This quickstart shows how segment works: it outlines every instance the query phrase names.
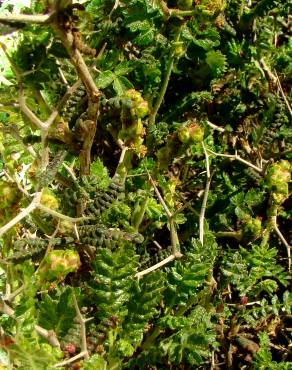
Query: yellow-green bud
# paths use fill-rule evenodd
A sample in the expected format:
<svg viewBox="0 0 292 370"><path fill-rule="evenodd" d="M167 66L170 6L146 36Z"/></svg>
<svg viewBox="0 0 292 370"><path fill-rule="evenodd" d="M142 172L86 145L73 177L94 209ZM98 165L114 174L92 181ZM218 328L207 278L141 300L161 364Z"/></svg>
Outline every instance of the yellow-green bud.
<svg viewBox="0 0 292 370"><path fill-rule="evenodd" d="M76 251L68 250L53 250L46 256L39 269L39 275L42 280L51 281L56 280L63 280L68 273L77 271L81 264L79 256Z"/></svg>
<svg viewBox="0 0 292 370"><path fill-rule="evenodd" d="M277 187L279 183L288 183L291 179L291 164L286 160L282 160L280 161L272 164L269 168L267 174L266 180L268 187L273 188L273 187Z"/></svg>
<svg viewBox="0 0 292 370"><path fill-rule="evenodd" d="M15 183L9 183L1 180L0 185L0 209L4 209L9 207L14 204L20 199L21 195L21 194Z"/></svg>
<svg viewBox="0 0 292 370"><path fill-rule="evenodd" d="M262 231L262 224L260 219L258 218L249 218L245 223L243 226L243 235L245 239L254 239L260 236Z"/></svg>
<svg viewBox="0 0 292 370"><path fill-rule="evenodd" d="M189 127L190 136L190 140L194 143L200 142L203 141L204 137L204 128L198 125L199 124L192 123Z"/></svg>
<svg viewBox="0 0 292 370"><path fill-rule="evenodd" d="M197 143L203 141L204 137L204 128L195 123L192 123L187 126L181 126L178 130L178 136L179 140L183 143Z"/></svg>
<svg viewBox="0 0 292 370"><path fill-rule="evenodd" d="M143 100L136 106L135 110L137 117L142 119L143 118L148 114L149 110L148 106L148 102L144 100Z"/></svg>
<svg viewBox="0 0 292 370"><path fill-rule="evenodd" d="M44 188L41 198L41 204L51 209L56 210L59 208L59 202L57 198L53 192L49 189L48 188Z"/></svg>
<svg viewBox="0 0 292 370"><path fill-rule="evenodd" d="M134 89L130 89L126 91L125 96L129 99L133 100L135 102L139 102L143 101L143 99L140 92Z"/></svg>
<svg viewBox="0 0 292 370"><path fill-rule="evenodd" d="M291 181L291 165L289 161L285 160L280 161L272 164L269 168L267 172L266 181L267 186L271 192L271 198L272 202L276 205L281 205L287 198L289 193L288 186L289 181Z"/></svg>
<svg viewBox="0 0 292 370"><path fill-rule="evenodd" d="M173 55L178 58L182 57L185 53L186 49L184 46L184 43L181 41L177 42L176 41L173 45Z"/></svg>
<svg viewBox="0 0 292 370"><path fill-rule="evenodd" d="M187 126L181 126L178 130L178 136L179 140L183 143L188 143L190 139L190 135L189 130Z"/></svg>

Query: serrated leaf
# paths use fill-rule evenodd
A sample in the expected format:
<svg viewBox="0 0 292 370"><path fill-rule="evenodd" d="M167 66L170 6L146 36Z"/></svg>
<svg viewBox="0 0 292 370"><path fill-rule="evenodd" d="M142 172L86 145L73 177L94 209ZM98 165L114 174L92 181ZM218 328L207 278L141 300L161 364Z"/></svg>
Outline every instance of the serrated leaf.
<svg viewBox="0 0 292 370"><path fill-rule="evenodd" d="M124 95L127 90L135 88L134 87L134 86L127 78L123 76L118 76L120 77L116 77L113 83L113 87L117 94L120 96Z"/></svg>
<svg viewBox="0 0 292 370"><path fill-rule="evenodd" d="M127 74L133 70L135 62L131 61L123 61L115 68L114 72L116 76L122 76Z"/></svg>
<svg viewBox="0 0 292 370"><path fill-rule="evenodd" d="M85 370L93 370L91 369L100 370L107 370L107 363L103 357L101 355L97 354L93 354L90 358L82 362L82 369Z"/></svg>
<svg viewBox="0 0 292 370"><path fill-rule="evenodd" d="M149 45L154 41L155 35L155 30L152 28L147 29L149 30L140 33L140 35L133 39L134 43L138 45L139 46L145 46Z"/></svg>
<svg viewBox="0 0 292 370"><path fill-rule="evenodd" d="M39 314L38 321L39 325L43 327L48 330L54 330L57 336L62 336L66 334L72 325L74 319L76 315L76 312L73 306L72 301L72 289L65 289L63 293L58 297L52 298L50 295L46 294L43 298L39 305Z"/></svg>
<svg viewBox="0 0 292 370"><path fill-rule="evenodd" d="M195 45L200 47L206 51L210 50L215 47L217 47L220 43L220 41L213 41L209 39L194 39L193 42Z"/></svg>
<svg viewBox="0 0 292 370"><path fill-rule="evenodd" d="M145 31L149 30L150 27L151 29L151 25L150 25L148 20L139 20L132 22L127 25L128 28L133 32L138 32L136 31L142 32L140 31Z"/></svg>
<svg viewBox="0 0 292 370"><path fill-rule="evenodd" d="M103 89L107 87L115 80L116 76L112 71L109 70L101 72L96 80L96 83L97 87Z"/></svg>

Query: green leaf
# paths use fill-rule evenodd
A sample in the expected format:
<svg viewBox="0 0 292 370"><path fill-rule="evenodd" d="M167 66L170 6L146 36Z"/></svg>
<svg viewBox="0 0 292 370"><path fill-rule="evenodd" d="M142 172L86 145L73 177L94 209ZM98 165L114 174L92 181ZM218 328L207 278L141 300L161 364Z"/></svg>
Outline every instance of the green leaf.
<svg viewBox="0 0 292 370"><path fill-rule="evenodd" d="M98 178L99 186L100 189L105 189L108 187L110 180L107 168L104 165L101 159L99 157L92 162L90 166L90 170L91 174Z"/></svg>
<svg viewBox="0 0 292 370"><path fill-rule="evenodd" d="M152 28L147 29L149 30L140 33L140 35L133 39L135 40L133 40L137 45L142 46L146 46L150 44L154 41L155 35L155 30Z"/></svg>
<svg viewBox="0 0 292 370"><path fill-rule="evenodd" d="M64 336L68 331L71 327L76 314L72 301L72 290L69 288L63 290L60 295L57 295L53 298L48 294L45 295L39 305L39 312L38 321L39 325L43 327L48 330L54 330L57 336Z"/></svg>
<svg viewBox="0 0 292 370"><path fill-rule="evenodd" d="M92 369L99 370L107 370L108 368L107 363L104 358L100 355L98 354L94 354L88 359L82 362L82 369L85 370L94 370Z"/></svg>
<svg viewBox="0 0 292 370"><path fill-rule="evenodd" d="M131 61L123 61L115 68L114 72L116 75L117 76L121 76L126 75L130 72L133 71L135 64L135 62Z"/></svg>
<svg viewBox="0 0 292 370"><path fill-rule="evenodd" d="M122 320L127 312L127 303L130 297L130 293L134 282L133 276L137 267L137 257L131 248L129 243L125 243L125 246L113 252L109 250L101 248L97 250L96 258L93 266L94 270L92 274L93 279L90 284L92 297L92 304L96 304L98 308L98 316L101 320L104 319L115 316Z"/></svg>
<svg viewBox="0 0 292 370"><path fill-rule="evenodd" d="M196 46L198 46L207 51L212 49L212 48L216 47L221 43L218 41L213 41L209 39L194 39L193 42Z"/></svg>
<svg viewBox="0 0 292 370"><path fill-rule="evenodd" d="M118 76L120 77L116 77L113 83L113 87L117 94L120 96L124 95L127 90L135 88L134 87L134 86L127 78L123 76Z"/></svg>
<svg viewBox="0 0 292 370"><path fill-rule="evenodd" d="M109 70L101 72L96 80L96 83L97 87L103 89L107 87L115 80L116 76L112 71Z"/></svg>
<svg viewBox="0 0 292 370"><path fill-rule="evenodd" d="M216 336L215 327L211 320L210 314L202 306L197 306L190 314L189 316L182 321L183 324L175 333L160 341L159 346L162 351L166 354L170 362L177 364L183 363L193 365L200 365L204 362L204 358L210 357L210 349L216 347ZM179 323L169 318L166 322L180 326Z"/></svg>

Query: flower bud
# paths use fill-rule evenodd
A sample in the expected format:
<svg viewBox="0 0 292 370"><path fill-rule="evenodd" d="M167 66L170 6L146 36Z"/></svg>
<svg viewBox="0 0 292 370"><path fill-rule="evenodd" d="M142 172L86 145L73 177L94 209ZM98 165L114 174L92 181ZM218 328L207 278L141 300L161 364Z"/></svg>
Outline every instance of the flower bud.
<svg viewBox="0 0 292 370"><path fill-rule="evenodd" d="M0 209L4 209L9 207L14 204L20 199L21 195L21 194L16 185L16 184L3 181L1 181L0 184Z"/></svg>
<svg viewBox="0 0 292 370"><path fill-rule="evenodd" d="M181 126L178 130L178 136L179 140L183 143L197 143L203 141L204 135L204 128L195 123L192 123L186 126Z"/></svg>
<svg viewBox="0 0 292 370"><path fill-rule="evenodd" d="M72 272L77 271L80 266L80 260L79 255L76 251L70 250L51 250L45 258L42 263L39 269L39 274L42 279L47 281L60 280L64 279L68 273Z"/></svg>
<svg viewBox="0 0 292 370"><path fill-rule="evenodd" d="M134 89L130 89L125 92L125 94L126 98L130 99L135 102L136 102L140 103L139 102L143 101L143 99L140 92Z"/></svg>
<svg viewBox="0 0 292 370"><path fill-rule="evenodd" d="M41 204L51 209L56 210L59 208L59 202L57 198L53 192L49 189L48 188L44 188L41 198Z"/></svg>
<svg viewBox="0 0 292 370"><path fill-rule="evenodd" d="M147 101L143 100L136 106L135 110L137 117L143 119L148 113L149 112L148 103Z"/></svg>
<svg viewBox="0 0 292 370"><path fill-rule="evenodd" d="M248 218L243 226L242 231L243 231L243 235L245 239L253 239L257 238L261 235L262 229L262 224L260 219L258 218L250 218L252 217Z"/></svg>

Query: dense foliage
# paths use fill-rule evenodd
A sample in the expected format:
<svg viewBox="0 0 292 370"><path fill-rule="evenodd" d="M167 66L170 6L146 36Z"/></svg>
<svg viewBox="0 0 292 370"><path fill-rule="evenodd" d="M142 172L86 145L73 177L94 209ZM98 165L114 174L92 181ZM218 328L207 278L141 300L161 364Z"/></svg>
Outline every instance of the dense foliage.
<svg viewBox="0 0 292 370"><path fill-rule="evenodd" d="M1 1L0 16L1 45L0 104L0 310L0 369L32 370L60 368L81 369L290 369L292 365L291 346L291 255L288 224L291 217L290 195L292 139L290 95L292 56L289 2L282 0L168 0L86 0L73 3L69 0L15 1Z"/></svg>

